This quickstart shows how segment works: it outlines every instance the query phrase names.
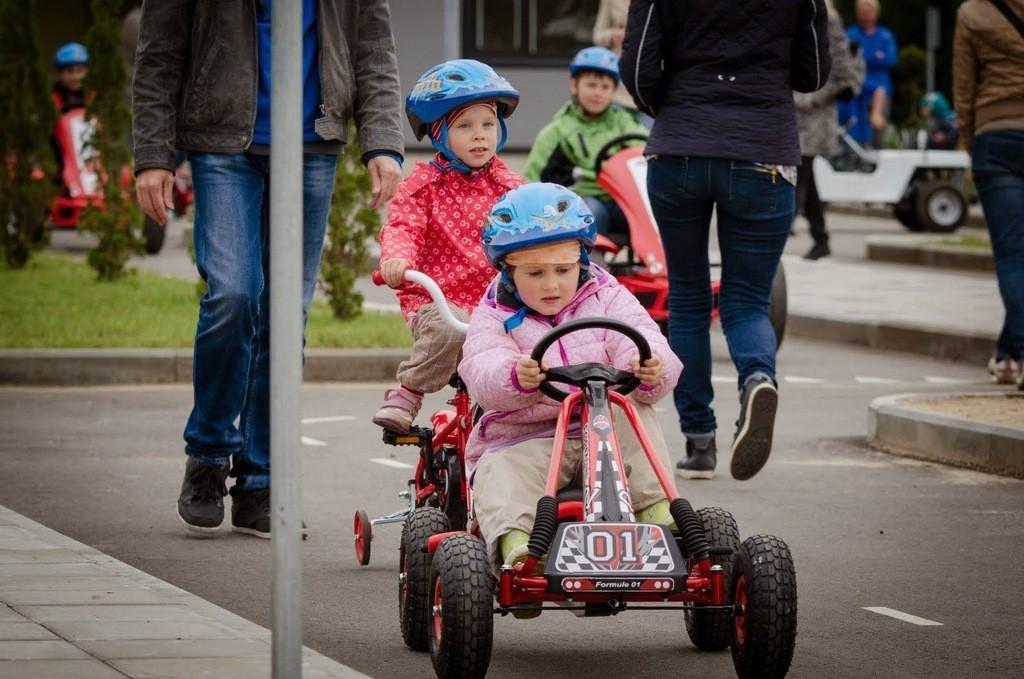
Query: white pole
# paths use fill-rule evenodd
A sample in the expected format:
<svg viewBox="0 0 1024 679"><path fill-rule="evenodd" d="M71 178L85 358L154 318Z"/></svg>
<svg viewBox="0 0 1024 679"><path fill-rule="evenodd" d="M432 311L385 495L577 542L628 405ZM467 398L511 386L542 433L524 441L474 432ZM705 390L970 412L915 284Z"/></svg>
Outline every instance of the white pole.
<svg viewBox="0 0 1024 679"><path fill-rule="evenodd" d="M460 0L444 0L443 9L443 34L444 60L452 60L460 58L461 54L460 46L461 44L460 32L461 20L460 7L461 3Z"/></svg>
<svg viewBox="0 0 1024 679"><path fill-rule="evenodd" d="M274 679L294 679L302 676L301 561L301 492L300 431L302 380L302 185L302 132L301 21L302 3L277 0L272 4L270 242L270 318L271 460L272 482L271 486L272 574L272 662Z"/></svg>

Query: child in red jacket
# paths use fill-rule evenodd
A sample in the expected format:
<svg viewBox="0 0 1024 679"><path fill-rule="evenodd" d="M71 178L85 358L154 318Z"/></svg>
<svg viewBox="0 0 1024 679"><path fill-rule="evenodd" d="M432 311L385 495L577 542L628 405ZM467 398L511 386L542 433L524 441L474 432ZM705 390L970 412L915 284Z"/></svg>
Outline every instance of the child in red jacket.
<svg viewBox="0 0 1024 679"><path fill-rule="evenodd" d="M380 234L382 278L396 290L401 309L414 338L412 355L397 368L398 387L387 391L384 402L372 420L379 426L402 435L408 432L420 408L423 394L435 392L447 385L459 362L463 336L445 324L430 297L416 286L401 287L405 270L410 268L424 272L438 283L456 317L466 320L494 275L481 244L481 232L491 207L503 194L525 182L496 156L508 138L505 120L518 105L519 93L488 65L474 60L463 59L444 62L421 76L406 101L407 114L418 139L428 134L438 153L429 164L421 164L401 184Z"/></svg>

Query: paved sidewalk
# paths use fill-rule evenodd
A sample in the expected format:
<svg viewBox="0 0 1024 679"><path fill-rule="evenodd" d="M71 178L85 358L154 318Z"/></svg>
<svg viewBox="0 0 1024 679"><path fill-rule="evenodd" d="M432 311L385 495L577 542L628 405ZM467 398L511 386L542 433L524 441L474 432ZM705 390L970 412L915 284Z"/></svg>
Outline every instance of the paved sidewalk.
<svg viewBox="0 0 1024 679"><path fill-rule="evenodd" d="M184 678L252 679L271 676L271 636L268 630L0 506L0 677L33 679ZM365 676L306 647L303 662L304 679L359 679Z"/></svg>

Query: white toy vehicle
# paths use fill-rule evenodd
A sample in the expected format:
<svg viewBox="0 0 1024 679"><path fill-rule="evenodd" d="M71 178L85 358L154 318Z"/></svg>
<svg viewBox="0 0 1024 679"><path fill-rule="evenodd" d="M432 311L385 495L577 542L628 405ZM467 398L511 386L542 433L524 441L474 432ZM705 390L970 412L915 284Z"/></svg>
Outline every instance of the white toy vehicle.
<svg viewBox="0 0 1024 679"><path fill-rule="evenodd" d="M813 162L816 187L821 200L826 203L882 203L892 206L895 217L911 231L952 232L963 223L967 214L966 172L970 165L970 156L963 151L916 149L867 151L844 132L840 140L841 152L831 160L818 156Z"/></svg>

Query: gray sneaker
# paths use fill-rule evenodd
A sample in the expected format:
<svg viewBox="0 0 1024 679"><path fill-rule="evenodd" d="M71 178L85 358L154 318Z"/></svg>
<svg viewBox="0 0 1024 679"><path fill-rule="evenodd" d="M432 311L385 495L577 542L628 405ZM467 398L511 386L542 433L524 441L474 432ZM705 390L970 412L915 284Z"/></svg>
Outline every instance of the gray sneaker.
<svg viewBox="0 0 1024 679"><path fill-rule="evenodd" d="M771 451L775 417L778 406L778 392L773 380L763 373L755 373L746 380L740 393L741 409L731 453L731 475L738 480L748 480L758 473L767 461Z"/></svg>
<svg viewBox="0 0 1024 679"><path fill-rule="evenodd" d="M676 472L678 476L687 479L709 479L713 478L716 465L716 446L714 434L710 434L692 437L687 436L686 445L686 458L676 463Z"/></svg>

